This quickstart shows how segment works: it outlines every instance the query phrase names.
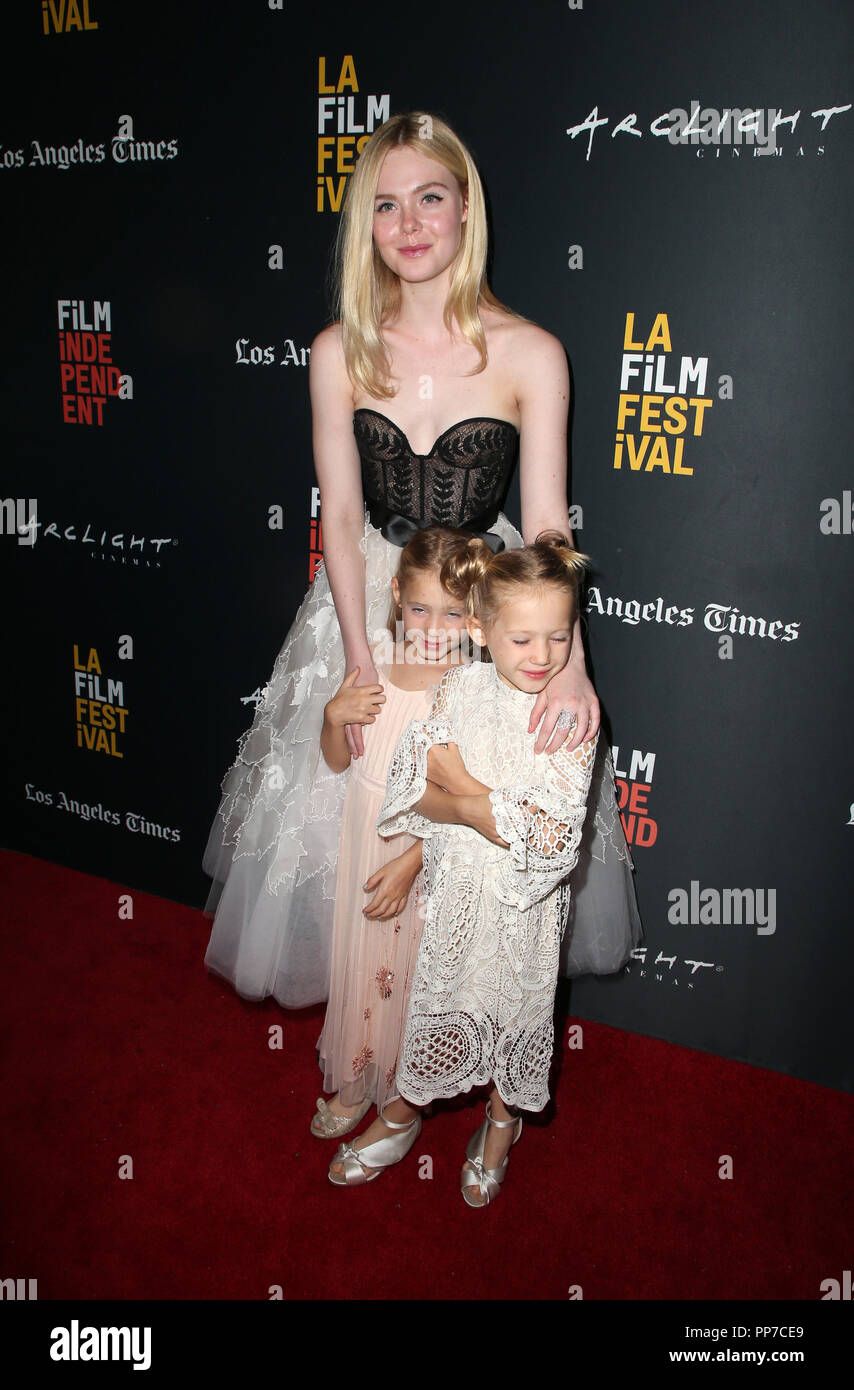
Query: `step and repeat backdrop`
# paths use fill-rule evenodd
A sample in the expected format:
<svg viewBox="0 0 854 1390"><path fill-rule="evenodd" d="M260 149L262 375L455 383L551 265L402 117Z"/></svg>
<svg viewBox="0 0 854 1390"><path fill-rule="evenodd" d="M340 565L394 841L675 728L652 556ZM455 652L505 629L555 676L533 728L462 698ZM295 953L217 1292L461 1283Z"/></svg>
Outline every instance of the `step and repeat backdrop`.
<svg viewBox="0 0 854 1390"><path fill-rule="evenodd" d="M620 977L573 984L573 1013L850 1089L850 863L854 834L852 750L851 189L854 124L850 13L837 3L591 0L401 7L294 6L282 0L143 6L96 0L17 0L5 12L0 172L5 236L2 521L6 846L200 907L209 888L199 862L224 775L323 548L313 469L308 388L309 343L329 318L329 255L349 177L367 135L390 114L415 107L443 114L473 149L489 196L492 286L499 297L561 339L572 369L571 484L577 543L595 562L585 606L591 668L603 702L647 939ZM518 481L506 509L519 522ZM85 921L66 925L85 945Z"/></svg>

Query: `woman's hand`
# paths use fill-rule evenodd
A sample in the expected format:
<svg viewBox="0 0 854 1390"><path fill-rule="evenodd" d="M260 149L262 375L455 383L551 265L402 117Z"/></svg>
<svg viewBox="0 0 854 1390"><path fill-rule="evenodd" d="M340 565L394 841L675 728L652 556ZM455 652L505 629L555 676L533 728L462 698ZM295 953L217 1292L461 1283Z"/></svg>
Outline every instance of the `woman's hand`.
<svg viewBox="0 0 854 1390"><path fill-rule="evenodd" d="M571 751L581 743L592 739L599 729L601 718L599 702L582 663L577 664L570 660L564 668L554 676L537 698L532 710L528 731L532 733L542 721L535 747L535 753L555 753L568 738L567 751ZM564 708L577 717L574 728L556 728L557 721Z"/></svg>
<svg viewBox="0 0 854 1390"><path fill-rule="evenodd" d="M475 794L491 790L469 774L455 743L433 745L428 751L427 764L427 778L448 792L456 795Z"/></svg>
<svg viewBox="0 0 854 1390"><path fill-rule="evenodd" d="M377 870L364 884L364 891L376 893L374 898L363 911L363 915L371 920L386 921L398 916L405 909L409 894L422 865L422 848L420 843Z"/></svg>
<svg viewBox="0 0 854 1390"><path fill-rule="evenodd" d="M338 691L327 704L325 708L327 721L332 728L338 727L357 726L374 722L386 699L381 684L371 684L355 685L361 673L358 666L347 674Z"/></svg>
<svg viewBox="0 0 854 1390"><path fill-rule="evenodd" d="M345 722L344 729L348 749L352 758L362 757L364 753L364 743L360 725L364 722L373 722L373 720L354 720ZM357 689L368 688L375 688L379 685L376 669L372 659L369 654L359 661L355 668L356 672ZM377 709L375 713L379 713L381 709ZM381 703L385 702L385 696Z"/></svg>
<svg viewBox="0 0 854 1390"><path fill-rule="evenodd" d="M489 792L455 797L455 805L459 814L459 823L464 824L477 831L492 843L504 848L509 848L509 843L500 837L496 828Z"/></svg>

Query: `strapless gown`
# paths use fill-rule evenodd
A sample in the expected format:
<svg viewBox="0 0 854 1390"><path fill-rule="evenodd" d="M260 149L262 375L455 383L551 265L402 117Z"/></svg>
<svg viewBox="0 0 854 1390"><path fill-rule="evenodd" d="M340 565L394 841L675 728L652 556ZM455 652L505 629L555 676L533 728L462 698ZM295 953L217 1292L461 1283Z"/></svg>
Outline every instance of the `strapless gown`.
<svg viewBox="0 0 854 1390"><path fill-rule="evenodd" d="M242 997L258 1001L271 994L284 1007L299 1008L327 1000L339 837L348 772L332 774L319 754L324 707L345 676L344 650L325 567L321 564L290 628L233 763L222 782L222 796L203 857L204 870L213 881L205 911L215 914L204 964L230 982ZM521 547L523 538L499 509L518 454L518 431L507 421L482 417L462 421L442 433L426 456L415 454L400 428L380 412L361 408L354 413L354 432L360 457L366 510L361 549L365 559L367 636L374 642L384 630L401 546L416 528L431 525L461 526L483 535L492 546ZM631 860L617 808L610 751L600 736L578 861L572 876L571 912L560 964L565 975L613 973L622 967L641 935Z"/></svg>

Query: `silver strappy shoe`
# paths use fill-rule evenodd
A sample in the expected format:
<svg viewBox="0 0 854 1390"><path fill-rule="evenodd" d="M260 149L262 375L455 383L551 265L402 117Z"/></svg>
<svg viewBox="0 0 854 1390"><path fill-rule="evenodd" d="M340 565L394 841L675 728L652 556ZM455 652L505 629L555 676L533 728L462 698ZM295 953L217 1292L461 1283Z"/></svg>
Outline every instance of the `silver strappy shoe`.
<svg viewBox="0 0 854 1390"><path fill-rule="evenodd" d="M409 1152L421 1131L422 1123L421 1115L417 1115L412 1121L401 1124L386 1120L380 1115L383 1122L389 1129L400 1132L374 1142L357 1151L352 1144L340 1144L331 1163L343 1163L344 1175L333 1174L331 1167L328 1176L333 1185L352 1186L368 1183L378 1177L384 1169L402 1160ZM368 1174L367 1167L377 1170Z"/></svg>
<svg viewBox="0 0 854 1390"><path fill-rule="evenodd" d="M461 1189L463 1198L470 1207L486 1206L499 1195L509 1162L509 1150L499 1167L490 1170L484 1167L483 1158L489 1125L500 1129L518 1125L518 1131L512 1141L511 1148L522 1135L522 1116L506 1121L494 1121L491 1112L491 1101L486 1102L486 1119L468 1144L466 1152L469 1166L463 1168L461 1174ZM478 1189L482 1202L474 1202L467 1193L474 1188Z"/></svg>
<svg viewBox="0 0 854 1390"><path fill-rule="evenodd" d="M352 1131L361 1121L372 1104L371 1097L366 1097L352 1117L336 1116L323 1097L317 1099L317 1111L311 1122L310 1129L313 1136L321 1139L338 1138Z"/></svg>

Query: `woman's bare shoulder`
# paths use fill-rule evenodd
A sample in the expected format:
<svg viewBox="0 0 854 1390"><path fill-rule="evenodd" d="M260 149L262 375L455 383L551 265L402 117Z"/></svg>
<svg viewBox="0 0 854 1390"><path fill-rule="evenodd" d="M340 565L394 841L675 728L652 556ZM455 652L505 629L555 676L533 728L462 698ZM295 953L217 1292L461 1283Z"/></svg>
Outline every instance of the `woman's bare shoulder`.
<svg viewBox="0 0 854 1390"><path fill-rule="evenodd" d="M311 347L312 357L316 353L331 359L339 359L343 361L343 349L342 328L340 322L336 321L321 329L312 342Z"/></svg>
<svg viewBox="0 0 854 1390"><path fill-rule="evenodd" d="M565 359L565 352L562 344L556 336L532 321L516 317L490 306L481 309L480 315L491 349L515 358L532 354L539 363L558 355Z"/></svg>

